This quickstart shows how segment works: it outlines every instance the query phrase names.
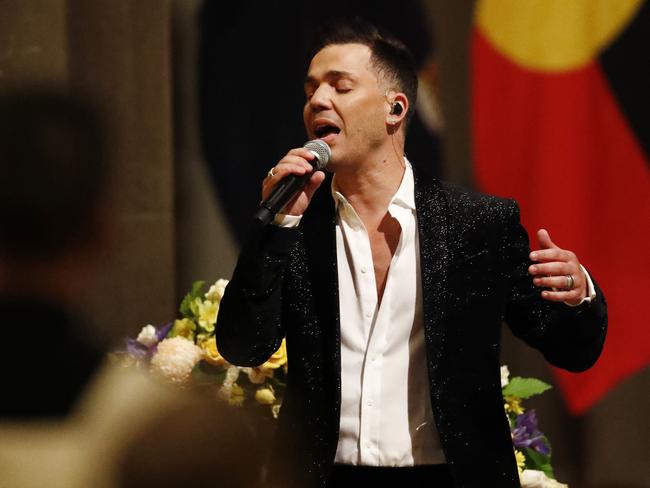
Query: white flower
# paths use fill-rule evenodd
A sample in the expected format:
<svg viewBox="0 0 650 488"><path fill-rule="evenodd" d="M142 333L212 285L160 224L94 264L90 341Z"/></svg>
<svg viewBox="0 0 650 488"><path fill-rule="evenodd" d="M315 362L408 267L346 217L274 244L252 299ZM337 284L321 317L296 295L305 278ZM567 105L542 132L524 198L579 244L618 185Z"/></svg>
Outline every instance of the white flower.
<svg viewBox="0 0 650 488"><path fill-rule="evenodd" d="M141 344L147 347L150 347L157 343L158 341L156 333L156 330L154 326L149 324L142 328L142 329L138 335L136 340Z"/></svg>
<svg viewBox="0 0 650 488"><path fill-rule="evenodd" d="M212 301L219 302L222 298L229 280L219 279L213 284L205 295L205 298Z"/></svg>
<svg viewBox="0 0 650 488"><path fill-rule="evenodd" d="M230 365L226 372L226 376L218 392L218 396L223 399L230 401L233 395L233 387L238 379L242 368L232 365Z"/></svg>
<svg viewBox="0 0 650 488"><path fill-rule="evenodd" d="M500 369L501 377L501 387L504 388L509 382L509 376L510 374L507 365L503 365Z"/></svg>
<svg viewBox="0 0 650 488"><path fill-rule="evenodd" d="M240 368L236 366L231 365L228 369L226 374L226 378L223 382L228 382L231 384L237 381L238 378L240 373Z"/></svg>
<svg viewBox="0 0 650 488"><path fill-rule="evenodd" d="M228 383L224 382L218 391L218 396L224 400L228 401L229 405L234 406L242 406L245 399L245 393L242 387L235 383Z"/></svg>
<svg viewBox="0 0 650 488"><path fill-rule="evenodd" d="M183 337L178 336L171 338L165 339L158 344L156 353L151 360L151 367L152 371L159 374L175 383L183 383L187 382L194 367L201 359L203 355L202 350L191 341Z"/></svg>
<svg viewBox="0 0 650 488"><path fill-rule="evenodd" d="M218 396L224 400L229 400L231 396L232 388L232 384L228 384L224 382L218 391Z"/></svg>
<svg viewBox="0 0 650 488"><path fill-rule="evenodd" d="M522 488L568 488L568 485L560 483L554 479L548 478L544 472L536 470L525 469L521 474L520 479Z"/></svg>

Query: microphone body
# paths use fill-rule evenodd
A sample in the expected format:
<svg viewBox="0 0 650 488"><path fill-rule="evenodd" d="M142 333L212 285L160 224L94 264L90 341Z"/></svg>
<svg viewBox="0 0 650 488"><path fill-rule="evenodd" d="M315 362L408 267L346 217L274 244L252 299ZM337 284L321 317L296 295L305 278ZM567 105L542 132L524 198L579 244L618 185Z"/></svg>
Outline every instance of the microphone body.
<svg viewBox="0 0 650 488"><path fill-rule="evenodd" d="M290 174L281 180L266 199L261 204L254 216L254 221L260 225L264 226L271 222L277 213L281 211L301 190L307 183L311 177L314 171L301 175ZM315 171L324 169L328 163L331 155L330 149L327 143L319 139L309 141L303 146L311 151L315 157L310 162Z"/></svg>

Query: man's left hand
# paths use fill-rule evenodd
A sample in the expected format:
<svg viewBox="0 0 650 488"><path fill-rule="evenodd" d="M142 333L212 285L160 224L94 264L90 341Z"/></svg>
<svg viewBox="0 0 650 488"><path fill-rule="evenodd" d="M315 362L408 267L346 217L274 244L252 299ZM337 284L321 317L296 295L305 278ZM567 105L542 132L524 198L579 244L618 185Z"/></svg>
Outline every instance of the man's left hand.
<svg viewBox="0 0 650 488"><path fill-rule="evenodd" d="M533 278L533 283L537 286L551 289L542 291L541 296L546 300L566 303L570 305L578 305L587 294L587 284L586 279L576 255L571 251L562 249L553 243L548 232L541 228L537 233L540 249L530 253L530 259L536 263L529 267L529 273Z"/></svg>

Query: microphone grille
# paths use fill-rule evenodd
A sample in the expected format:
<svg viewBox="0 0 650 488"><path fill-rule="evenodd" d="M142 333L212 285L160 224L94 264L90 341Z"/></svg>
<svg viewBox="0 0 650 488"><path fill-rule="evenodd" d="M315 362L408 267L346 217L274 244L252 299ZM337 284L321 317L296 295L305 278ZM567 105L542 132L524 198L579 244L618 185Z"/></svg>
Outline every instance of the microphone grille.
<svg viewBox="0 0 650 488"><path fill-rule="evenodd" d="M316 158L311 162L315 170L320 170L324 169L327 165L331 156L331 151L329 145L325 142L319 139L315 139L307 142L304 147L309 150L315 154Z"/></svg>

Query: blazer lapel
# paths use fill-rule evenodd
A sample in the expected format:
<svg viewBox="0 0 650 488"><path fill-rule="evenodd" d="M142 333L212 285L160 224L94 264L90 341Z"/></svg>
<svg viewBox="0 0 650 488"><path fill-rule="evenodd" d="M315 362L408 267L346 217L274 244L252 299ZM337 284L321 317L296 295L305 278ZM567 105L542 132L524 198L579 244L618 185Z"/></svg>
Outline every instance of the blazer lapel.
<svg viewBox="0 0 650 488"><path fill-rule="evenodd" d="M325 348L323 352L326 363L333 368L327 379L333 381L332 385L336 392L340 392L340 324L336 246L336 228L334 203L329 191L332 177L328 177L316 193L310 205L309 211L305 213L303 229L307 262L307 268L313 289L315 310L320 322L321 328L319 332L324 338ZM339 403L337 403L337 416Z"/></svg>
<svg viewBox="0 0 650 488"><path fill-rule="evenodd" d="M431 386L435 385L438 369L441 363L445 338L445 320L446 312L445 308L447 292L446 286L449 261L448 238L448 212L447 201L436 180L423 179L418 178L416 173L415 178L415 198L419 237L423 314L425 339L426 343L428 372Z"/></svg>

